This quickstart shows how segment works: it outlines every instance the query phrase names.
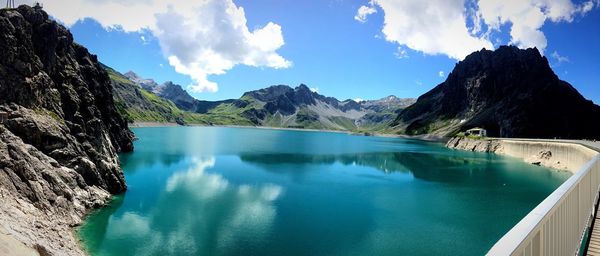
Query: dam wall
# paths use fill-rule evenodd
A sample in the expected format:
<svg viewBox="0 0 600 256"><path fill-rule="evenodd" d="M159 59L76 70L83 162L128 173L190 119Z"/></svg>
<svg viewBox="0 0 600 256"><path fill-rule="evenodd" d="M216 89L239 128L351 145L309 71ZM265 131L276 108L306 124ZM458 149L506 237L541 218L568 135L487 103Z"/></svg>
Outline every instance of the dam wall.
<svg viewBox="0 0 600 256"><path fill-rule="evenodd" d="M516 139L498 139L494 138L488 139L475 139L464 137L457 137L448 141L446 145L448 148L455 149L479 152L486 152L500 154L519 158L529 163L567 171L575 173L596 156L600 153L598 152L590 141L589 146L584 142L574 141L552 140Z"/></svg>
<svg viewBox="0 0 600 256"><path fill-rule="evenodd" d="M596 156L598 152L585 146L568 142L527 141L521 140L501 140L503 148L502 154L523 159L527 162L532 163L538 163L541 165L556 169L567 170L574 173L581 169L582 167Z"/></svg>

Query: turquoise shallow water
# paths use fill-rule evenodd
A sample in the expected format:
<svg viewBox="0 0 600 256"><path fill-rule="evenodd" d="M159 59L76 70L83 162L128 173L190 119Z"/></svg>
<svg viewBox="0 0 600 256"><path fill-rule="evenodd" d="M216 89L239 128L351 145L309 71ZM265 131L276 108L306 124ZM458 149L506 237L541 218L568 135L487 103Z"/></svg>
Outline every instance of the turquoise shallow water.
<svg viewBox="0 0 600 256"><path fill-rule="evenodd" d="M439 144L402 139L354 136L337 133L206 127L136 128L135 152L120 155L129 188L126 193L115 198L111 205L92 214L78 230L84 245L92 255L482 255L506 232L566 179L569 174L527 164L517 159L488 154L447 150Z"/></svg>

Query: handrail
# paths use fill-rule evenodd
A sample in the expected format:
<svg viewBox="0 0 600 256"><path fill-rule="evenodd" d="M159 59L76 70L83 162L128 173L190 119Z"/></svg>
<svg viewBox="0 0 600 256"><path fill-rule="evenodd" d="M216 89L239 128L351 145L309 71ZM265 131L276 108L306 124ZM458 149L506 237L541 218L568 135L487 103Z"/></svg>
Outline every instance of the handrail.
<svg viewBox="0 0 600 256"><path fill-rule="evenodd" d="M600 185L600 155L596 155L593 159L589 161L545 199L518 223L491 248L487 255L572 255L578 252L584 234L594 213L595 202L597 202Z"/></svg>
<svg viewBox="0 0 600 256"><path fill-rule="evenodd" d="M574 144L584 146L600 153L600 141L577 140L561 139L542 139L520 138L506 138L494 137L490 137L487 139L498 140L523 141L528 142L544 142L553 143Z"/></svg>

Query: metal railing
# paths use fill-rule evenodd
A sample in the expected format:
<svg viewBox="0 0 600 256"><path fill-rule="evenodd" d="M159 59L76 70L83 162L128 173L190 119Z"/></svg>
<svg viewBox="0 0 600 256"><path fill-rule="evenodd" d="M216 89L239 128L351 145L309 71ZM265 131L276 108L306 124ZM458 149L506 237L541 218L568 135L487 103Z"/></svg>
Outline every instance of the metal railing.
<svg viewBox="0 0 600 256"><path fill-rule="evenodd" d="M593 217L600 187L600 155L597 155L583 166L572 176L537 206L495 244L490 250L487 255L565 255L575 255L579 250L583 237L589 226Z"/></svg>

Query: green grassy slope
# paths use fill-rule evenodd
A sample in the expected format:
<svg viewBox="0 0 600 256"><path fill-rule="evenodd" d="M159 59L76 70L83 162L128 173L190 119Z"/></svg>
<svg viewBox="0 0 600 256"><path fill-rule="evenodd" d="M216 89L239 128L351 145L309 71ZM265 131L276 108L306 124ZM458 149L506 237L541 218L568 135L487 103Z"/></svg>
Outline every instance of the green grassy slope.
<svg viewBox="0 0 600 256"><path fill-rule="evenodd" d="M175 104L152 93L139 87L121 74L109 67L105 67L111 80L113 87L115 104L119 112L130 122L166 122L189 123L208 124L207 118L202 115L181 110L175 106Z"/></svg>
<svg viewBox="0 0 600 256"><path fill-rule="evenodd" d="M175 122L181 124L227 125L256 125L247 118L243 117L242 113L246 110L252 108L262 108L261 103L251 102L244 108L238 108L229 103L223 103L212 109L208 113L204 114L195 113L179 109L174 103L136 85L126 77L109 67L105 66L111 80L114 91L114 98L117 109L129 122Z"/></svg>

